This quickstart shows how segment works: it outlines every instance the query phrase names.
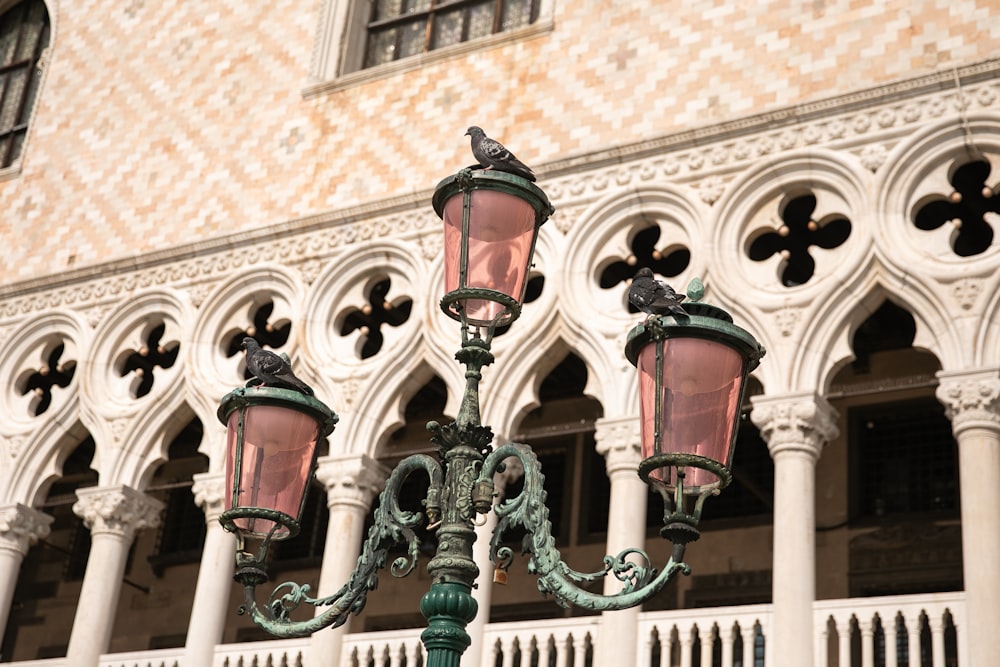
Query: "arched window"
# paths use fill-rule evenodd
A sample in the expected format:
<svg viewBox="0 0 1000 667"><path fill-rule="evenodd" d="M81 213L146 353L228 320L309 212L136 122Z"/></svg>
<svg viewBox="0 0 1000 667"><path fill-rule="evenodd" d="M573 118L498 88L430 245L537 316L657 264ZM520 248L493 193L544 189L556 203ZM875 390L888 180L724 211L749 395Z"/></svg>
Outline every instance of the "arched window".
<svg viewBox="0 0 1000 667"><path fill-rule="evenodd" d="M44 2L40 0L26 0L16 4L0 16L0 168L10 167L20 157L40 80L39 62L43 51L48 45L50 33L49 17Z"/></svg>

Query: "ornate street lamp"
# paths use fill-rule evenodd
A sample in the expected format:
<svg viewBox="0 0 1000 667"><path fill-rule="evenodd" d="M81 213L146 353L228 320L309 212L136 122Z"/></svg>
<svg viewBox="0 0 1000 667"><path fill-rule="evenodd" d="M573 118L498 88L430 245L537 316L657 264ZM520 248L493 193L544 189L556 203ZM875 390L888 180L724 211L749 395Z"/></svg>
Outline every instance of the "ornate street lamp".
<svg viewBox="0 0 1000 667"><path fill-rule="evenodd" d="M219 416L229 426L229 462L232 503L219 520L238 536L236 580L244 586L246 602L242 609L261 627L277 637L305 636L326 627L339 626L365 606L367 593L377 585L377 572L387 566L389 549L402 544L408 552L390 564L395 576L407 576L416 566L421 542L414 529L423 523L437 534L436 554L426 565L433 583L419 605L429 624L421 637L427 652L426 667L456 667L471 640L464 627L477 615L477 603L470 593L479 572L473 558L476 515L494 511L499 519L491 540L491 560L504 573L515 555L504 543L505 532L520 528L527 534L528 570L538 577L538 588L564 606L575 605L592 610L622 609L639 605L659 592L678 571L690 571L683 559L685 545L696 537L703 499L726 486L746 376L757 364L764 350L722 310L702 303L696 282L683 314L651 316L630 333L625 354L640 370L644 460L637 472L666 499L664 537L674 543L671 556L659 570L643 550L634 547L607 558L598 572L577 572L563 562L552 537L540 463L530 446L514 442L494 448L491 428L480 423L479 386L482 368L493 362L490 346L496 327L511 323L519 314L538 229L554 210L541 190L518 175L467 169L439 183L432 204L445 223L445 292L441 309L462 324L462 347L455 356L466 368L466 385L457 420L449 424L428 423L440 456L413 455L403 459L389 475L356 566L347 583L329 598L311 598L309 586L286 582L276 587L266 605L256 604L254 587L266 581L265 560L269 541L288 537L298 529L290 508L302 506L301 496L281 495L284 485L304 494L312 453L297 445L280 445L264 436L248 445L253 417L247 408L249 397L267 391L265 406L295 413L281 429L314 440L332 431L336 416L316 400L290 390L261 387L237 390L225 398ZM522 492L495 505L494 477L510 458L517 458L525 474ZM422 514L399 508L399 494L407 477L419 471L430 479ZM273 482L265 480L272 466L262 462L287 450L298 452L294 471ZM624 583L622 591L611 596L589 592L585 585L610 574ZM325 609L315 617L292 621L290 613L304 603ZM245 549L248 539L262 540L256 555ZM694 511L687 511L683 500L696 497Z"/></svg>
<svg viewBox="0 0 1000 667"><path fill-rule="evenodd" d="M748 374L758 365L765 351L749 332L733 324L732 316L720 308L700 302L705 290L698 278L692 280L687 292L689 301L682 305L688 316L655 315L630 330L624 354L639 369L642 461L638 470L640 477L663 496L665 511L662 535L677 544L695 540L699 535L697 527L705 500L728 486L732 478L730 470Z"/></svg>

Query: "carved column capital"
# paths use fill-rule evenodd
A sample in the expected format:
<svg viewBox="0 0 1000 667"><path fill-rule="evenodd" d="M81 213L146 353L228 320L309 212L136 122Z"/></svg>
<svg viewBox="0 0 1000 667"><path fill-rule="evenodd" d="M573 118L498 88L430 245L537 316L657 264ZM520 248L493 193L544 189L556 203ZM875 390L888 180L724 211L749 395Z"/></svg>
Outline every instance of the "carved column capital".
<svg viewBox="0 0 1000 667"><path fill-rule="evenodd" d="M0 550L14 551L22 557L26 555L31 545L48 536L53 517L19 503L0 507Z"/></svg>
<svg viewBox="0 0 1000 667"><path fill-rule="evenodd" d="M838 413L822 396L808 392L778 396L755 396L751 398L752 404L751 420L760 430L772 457L788 451L804 452L817 460L824 445L838 435L837 421Z"/></svg>
<svg viewBox="0 0 1000 667"><path fill-rule="evenodd" d="M609 477L617 472L625 470L635 472L641 460L641 426L639 417L599 418L595 424L596 451L604 456L606 461L606 467Z"/></svg>
<svg viewBox="0 0 1000 667"><path fill-rule="evenodd" d="M226 477L224 473L198 473L193 476L193 481L191 490L197 505L201 507L205 515L207 524L217 521L225 506L226 498L229 491L226 487Z"/></svg>
<svg viewBox="0 0 1000 667"><path fill-rule="evenodd" d="M944 405L947 416L951 420L953 430L956 436L962 431L971 428L983 428L994 431L1000 431L1000 369L993 368L959 372L941 371L937 373L939 384L936 393L938 400Z"/></svg>
<svg viewBox="0 0 1000 667"><path fill-rule="evenodd" d="M91 487L76 490L78 500L73 506L74 513L82 519L93 535L110 534L130 541L136 531L146 528L159 526L160 515L164 507L163 503L127 486L115 487Z"/></svg>
<svg viewBox="0 0 1000 667"><path fill-rule="evenodd" d="M328 505L331 509L337 505L352 505L362 507L367 511L370 507L374 498L382 489L390 471L376 460L366 455L342 455L321 457L317 462L316 478L326 488Z"/></svg>

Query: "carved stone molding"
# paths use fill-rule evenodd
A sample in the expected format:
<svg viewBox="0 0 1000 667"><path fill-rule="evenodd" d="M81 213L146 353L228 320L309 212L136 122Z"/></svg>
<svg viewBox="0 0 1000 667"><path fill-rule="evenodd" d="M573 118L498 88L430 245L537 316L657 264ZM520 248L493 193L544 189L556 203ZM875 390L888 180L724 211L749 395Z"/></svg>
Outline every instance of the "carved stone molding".
<svg viewBox="0 0 1000 667"><path fill-rule="evenodd" d="M31 545L48 536L53 517L22 504L18 503L0 508L0 550L14 551L22 556L26 555Z"/></svg>
<svg viewBox="0 0 1000 667"><path fill-rule="evenodd" d="M957 436L963 431L970 428L984 428L1000 432L1000 368L962 372L952 372L942 371L937 374L939 385L936 392L937 399L944 405L946 413L952 424L953 430Z"/></svg>
<svg viewBox="0 0 1000 667"><path fill-rule="evenodd" d="M784 452L793 451L804 452L817 459L824 445L838 435L837 421L838 415L835 409L822 397L812 393L804 393L781 396L755 396L751 398L752 404L751 420L759 428L773 458Z"/></svg>
<svg viewBox="0 0 1000 667"><path fill-rule="evenodd" d="M598 419L595 424L595 431L596 451L605 457L608 476L623 470L635 472L641 460L641 425L638 417L625 417L623 418L606 418Z"/></svg>
<svg viewBox="0 0 1000 667"><path fill-rule="evenodd" d="M225 507L226 496L228 492L226 485L226 477L224 473L200 473L193 476L193 482L191 490L197 505L201 507L205 515L207 523L211 524L216 521Z"/></svg>
<svg viewBox="0 0 1000 667"><path fill-rule="evenodd" d="M317 462L316 476L326 489L328 506L332 509L338 505L348 505L362 508L367 511L375 497L382 489L390 471L384 466L367 455L347 455L321 457Z"/></svg>
<svg viewBox="0 0 1000 667"><path fill-rule="evenodd" d="M164 507L163 503L127 486L94 487L77 490L78 501L73 505L73 512L82 519L93 535L104 534L112 534L129 542L137 530L158 526L160 522L160 515Z"/></svg>
<svg viewBox="0 0 1000 667"><path fill-rule="evenodd" d="M936 121L954 108L995 110L1000 99L994 78L1000 69L1000 59L993 60L800 105L559 161L546 166L546 191L560 211L583 205L614 190L629 189L658 178L695 184L701 200L711 204L721 195L725 175L759 158L820 145L857 151L865 167L878 170L893 139L922 123ZM222 238L182 245L137 257L123 259L0 287L0 317L13 319L34 312L70 306L85 311L92 326L108 303L125 298L137 288L168 285L190 290L195 304L203 298L205 286L244 266L273 261L299 268L306 283L315 277L316 260L326 259L348 245L391 236L406 236L428 261L439 254L438 243L426 234L440 222L426 204L430 192L420 192L281 223L232 238ZM560 214L552 219L563 234L571 227L575 216ZM962 89L951 86L958 76Z"/></svg>

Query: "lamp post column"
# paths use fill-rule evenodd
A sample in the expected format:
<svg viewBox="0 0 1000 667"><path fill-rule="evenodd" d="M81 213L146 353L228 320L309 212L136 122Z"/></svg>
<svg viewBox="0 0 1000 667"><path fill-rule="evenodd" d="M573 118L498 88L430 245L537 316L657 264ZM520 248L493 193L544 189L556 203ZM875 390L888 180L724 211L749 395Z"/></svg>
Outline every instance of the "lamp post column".
<svg viewBox="0 0 1000 667"><path fill-rule="evenodd" d="M82 488L77 491L78 499L72 509L91 531L91 547L67 651L67 663L79 667L96 667L100 656L109 646L128 554L136 531L159 524L163 503L127 486Z"/></svg>
<svg viewBox="0 0 1000 667"><path fill-rule="evenodd" d="M185 663L196 665L211 665L216 646L222 642L231 587L232 555L234 548L234 538L224 530L218 519L224 508L226 490L224 473L205 473L195 475L192 490L196 503L204 510L206 523L206 534L185 644Z"/></svg>
<svg viewBox="0 0 1000 667"><path fill-rule="evenodd" d="M628 548L645 545L646 510L649 488L636 472L641 458L640 421L635 417L602 419L597 421L595 437L597 451L605 457L610 486L609 512L606 548L609 554L614 555ZM637 664L637 634L640 606L621 610L603 612L597 642L594 664L601 665L621 664L626 665ZM607 576L604 580L604 593L611 596L621 589L620 581Z"/></svg>
<svg viewBox="0 0 1000 667"><path fill-rule="evenodd" d="M774 499L773 587L773 638L768 638L768 649L776 667L804 667L813 663L813 609L815 598L815 466L825 443L837 436L836 411L820 396L810 393L771 397L754 397L751 418L767 444L775 466Z"/></svg>
<svg viewBox="0 0 1000 667"><path fill-rule="evenodd" d="M22 504L18 503L0 508L0 643L3 639L3 634L6 627L21 564L31 545L39 539L45 538L49 533L52 517Z"/></svg>
<svg viewBox="0 0 1000 667"><path fill-rule="evenodd" d="M966 594L966 640L971 664L992 664L1000 657L1000 607L995 599L1000 587L1000 511L1000 368L965 372L939 372L937 397L944 405L958 444L964 587Z"/></svg>
<svg viewBox="0 0 1000 667"><path fill-rule="evenodd" d="M319 591L332 590L348 579L360 553L366 517L376 494L382 489L390 471L375 460L364 454L358 455L328 456L320 458L317 464L316 477L326 490L329 513L328 526L318 587ZM310 664L316 667L341 664L342 643L351 623L350 618L341 627L315 632L310 641ZM323 608L316 608L317 615L323 612Z"/></svg>

